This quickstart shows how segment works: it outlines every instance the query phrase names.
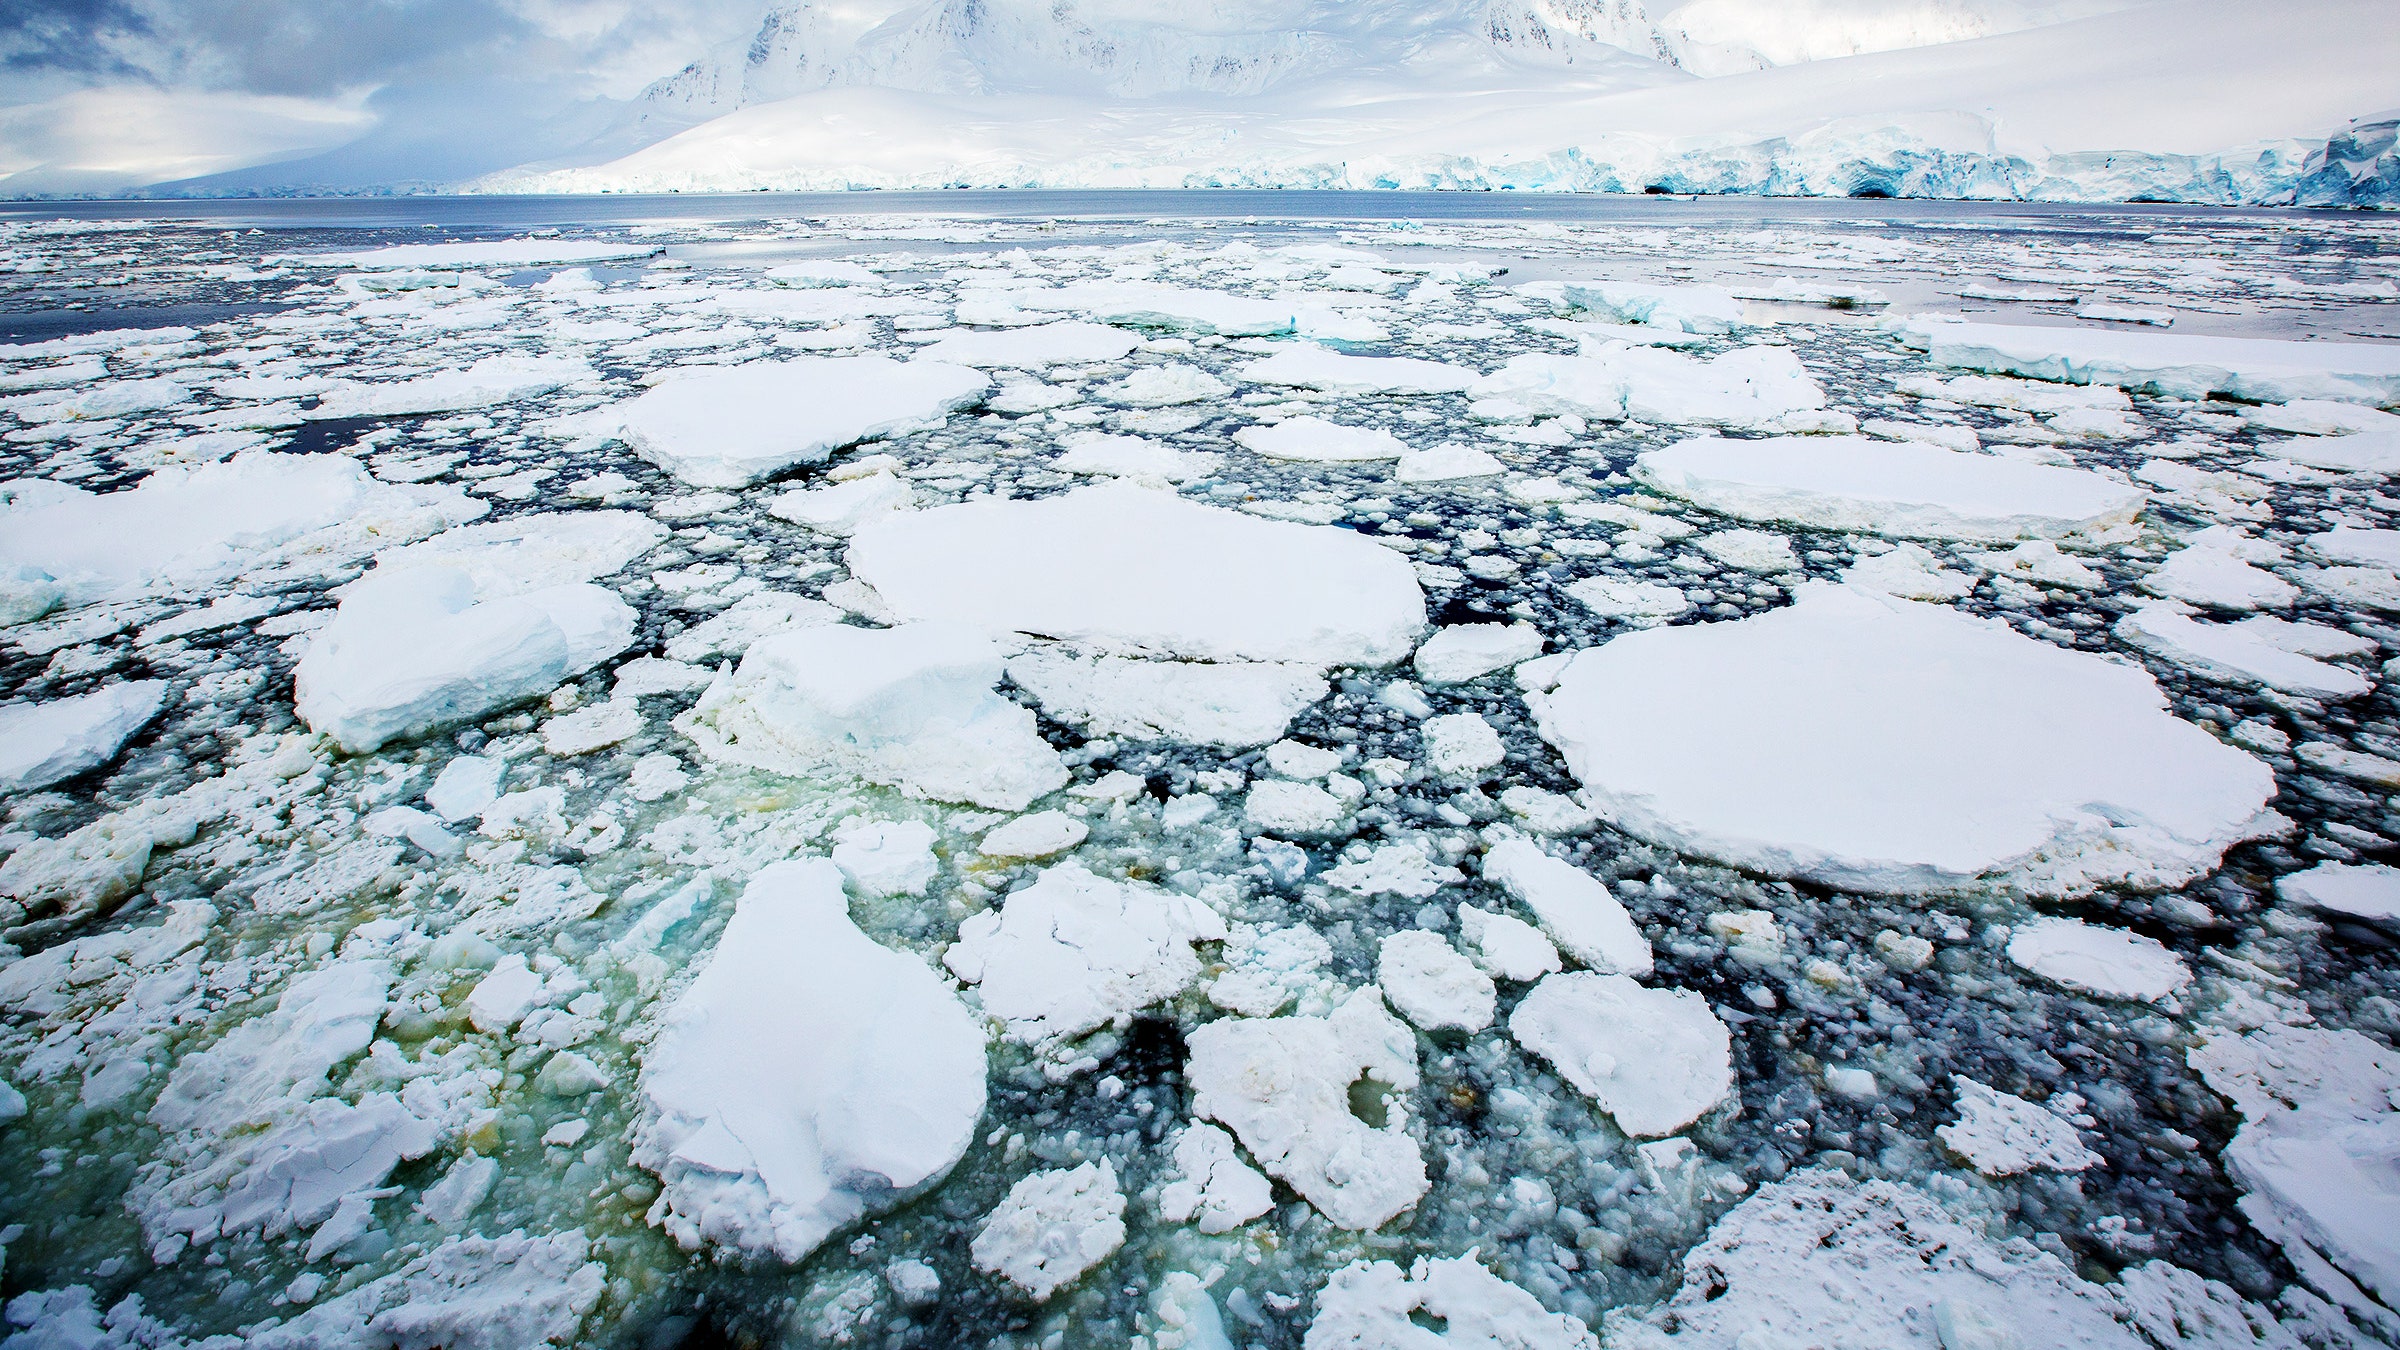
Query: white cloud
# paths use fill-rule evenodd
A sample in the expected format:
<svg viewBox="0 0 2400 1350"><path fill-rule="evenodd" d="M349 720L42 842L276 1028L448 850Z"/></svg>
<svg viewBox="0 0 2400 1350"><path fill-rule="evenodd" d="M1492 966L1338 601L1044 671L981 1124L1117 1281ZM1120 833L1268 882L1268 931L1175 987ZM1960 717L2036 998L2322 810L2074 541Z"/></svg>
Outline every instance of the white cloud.
<svg viewBox="0 0 2400 1350"><path fill-rule="evenodd" d="M225 92L167 91L139 85L84 89L41 102L0 109L0 192L117 190L265 164L343 145L373 130L377 118L363 107L363 93L335 100Z"/></svg>

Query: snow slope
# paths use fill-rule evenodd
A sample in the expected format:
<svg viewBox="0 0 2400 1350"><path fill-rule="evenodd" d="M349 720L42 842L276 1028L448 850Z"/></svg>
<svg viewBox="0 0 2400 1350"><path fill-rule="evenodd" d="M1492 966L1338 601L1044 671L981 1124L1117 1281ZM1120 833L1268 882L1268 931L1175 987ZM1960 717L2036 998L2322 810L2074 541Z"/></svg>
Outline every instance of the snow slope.
<svg viewBox="0 0 2400 1350"><path fill-rule="evenodd" d="M1527 46L1416 6L1361 36L1277 30L1298 45L1245 47L1207 77L1153 78L1170 52L1198 71L1211 35L1140 29L1143 43L1099 37L1080 55L1062 28L908 38L909 64L873 42L816 88L733 110L631 155L594 167L496 175L477 186L506 191L718 190L944 186L1113 187L1150 186L1491 187L2119 200L2136 197L2223 202L2289 201L2315 154L2353 119L2400 103L2400 73L2384 55L2400 46L2400 10L2373 0L2302 0L2269 8L2230 0L2172 0L2064 22L1902 50L1871 51L1941 26L1824 25L1800 15L1867 8L1825 0L1795 9L1754 7L1751 50L1797 56L1848 46L1868 52L1706 80L1595 38ZM1701 4L1677 11L1702 33L1732 32L1699 22L1728 6ZM989 6L992 21L1034 23L1012 6ZM686 103L694 113L738 101L739 93ZM1674 44L1658 37L1649 55L1667 57Z"/></svg>

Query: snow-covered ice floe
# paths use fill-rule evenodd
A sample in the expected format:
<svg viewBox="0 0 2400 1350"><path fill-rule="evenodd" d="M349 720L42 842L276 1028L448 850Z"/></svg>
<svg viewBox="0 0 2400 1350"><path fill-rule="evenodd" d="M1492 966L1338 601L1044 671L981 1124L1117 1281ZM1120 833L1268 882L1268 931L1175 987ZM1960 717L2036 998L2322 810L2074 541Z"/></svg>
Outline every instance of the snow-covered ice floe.
<svg viewBox="0 0 2400 1350"><path fill-rule="evenodd" d="M109 685L91 694L40 703L25 701L0 703L0 792L21 792L45 787L102 765L114 757L129 739L160 713L168 691L164 681L146 680Z"/></svg>
<svg viewBox="0 0 2400 1350"><path fill-rule="evenodd" d="M2254 834L2275 787L2268 767L2174 716L2148 674L2025 638L1999 624L1933 606L1818 586L1786 608L1751 620L1634 632L1574 656L1550 693L1531 697L1544 736L1559 748L1606 820L1649 840L1758 871L1868 891L1902 893L1996 881L2040 893L2072 894L2110 883L2170 888L2214 868L2226 848Z"/></svg>
<svg viewBox="0 0 2400 1350"><path fill-rule="evenodd" d="M1040 501L972 503L883 518L859 531L848 554L852 571L904 619L945 619L1134 652L1222 661L1243 660L1328 665L1384 665L1407 656L1425 620L1422 594L1407 561L1346 531L1263 520L1133 485L1091 486Z"/></svg>
<svg viewBox="0 0 2400 1350"><path fill-rule="evenodd" d="M1960 452L1931 445L1853 437L1802 437L1738 440L1708 437L1641 454L1633 469L1640 482L1734 518L1908 537L1998 542L2087 536L2134 519L2148 498L2144 490L2087 472Z"/></svg>
<svg viewBox="0 0 2400 1350"><path fill-rule="evenodd" d="M837 1230L944 1176L965 1152L985 1106L985 1033L954 991L917 957L880 946L850 923L841 872L826 860L771 865L750 881L707 966L675 1004L646 1055L640 1084L645 1111L634 1156L666 1184L650 1214L687 1248L706 1242L797 1263Z"/></svg>
<svg viewBox="0 0 2400 1350"><path fill-rule="evenodd" d="M814 357L681 374L618 406L583 416L576 425L619 434L638 454L697 487L746 487L797 466L823 463L837 448L938 424L952 412L975 404L990 388L989 378L967 366L928 361L902 363L880 355L847 357Z"/></svg>
<svg viewBox="0 0 2400 1350"><path fill-rule="evenodd" d="M2195 400L2217 395L2265 403L2326 400L2382 406L2400 403L2400 349L2388 344L2170 334L2084 328L2026 327L1967 322L1940 316L1919 316L1898 323L1899 336L1940 366L2080 384L2101 384Z"/></svg>

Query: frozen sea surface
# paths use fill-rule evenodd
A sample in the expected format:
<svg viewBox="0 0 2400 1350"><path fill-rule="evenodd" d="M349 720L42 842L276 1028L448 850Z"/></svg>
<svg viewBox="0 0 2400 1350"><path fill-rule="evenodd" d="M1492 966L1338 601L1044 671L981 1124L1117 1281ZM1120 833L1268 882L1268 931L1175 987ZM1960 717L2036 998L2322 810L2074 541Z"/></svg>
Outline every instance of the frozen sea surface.
<svg viewBox="0 0 2400 1350"><path fill-rule="evenodd" d="M2388 893L2400 842L2400 500L2387 481L2400 354L2400 225L2372 218L2160 209L1194 193L246 203L9 208L0 223L0 1027L0 1346L1139 1347L2366 1347L2400 1342L2400 931Z"/></svg>

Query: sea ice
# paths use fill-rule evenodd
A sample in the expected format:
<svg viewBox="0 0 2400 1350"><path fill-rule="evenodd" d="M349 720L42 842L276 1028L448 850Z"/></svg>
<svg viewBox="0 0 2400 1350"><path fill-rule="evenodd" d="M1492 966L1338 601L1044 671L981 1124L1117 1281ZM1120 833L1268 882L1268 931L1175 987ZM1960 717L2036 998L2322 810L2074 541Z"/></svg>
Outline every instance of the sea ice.
<svg viewBox="0 0 2400 1350"><path fill-rule="evenodd" d="M965 367L1039 369L1055 365L1078 365L1118 360L1128 355L1139 345L1139 339L1117 327L1081 322L1065 322L996 330L954 332L918 349L913 359Z"/></svg>
<svg viewBox="0 0 2400 1350"><path fill-rule="evenodd" d="M2310 906L2328 913L2387 926L2400 925L2400 870L2379 864L2348 864L2328 862L2278 879L2275 885L2276 895L2285 902Z"/></svg>
<svg viewBox="0 0 2400 1350"><path fill-rule="evenodd" d="M1299 416L1269 425L1246 426L1235 433L1234 440L1243 447L1271 459L1308 462L1349 463L1397 460L1407 453L1408 446L1388 430L1339 424L1316 416Z"/></svg>
<svg viewBox="0 0 2400 1350"><path fill-rule="evenodd" d="M1464 712L1428 718L1421 727L1427 769L1438 775L1469 774L1496 767L1504 761L1506 751L1496 729L1477 713Z"/></svg>
<svg viewBox="0 0 2400 1350"><path fill-rule="evenodd" d="M1460 684L1540 656L1546 641L1540 631L1529 623L1507 624L1463 624L1439 628L1418 650L1413 661L1419 677L1429 685Z"/></svg>
<svg viewBox="0 0 2400 1350"><path fill-rule="evenodd" d="M1164 739L1237 748L1254 747L1280 737L1295 715L1322 699L1329 688L1317 667L1273 662L1188 662L1105 656L1077 656L1059 649L1036 648L1008 661L1009 677L1034 696L1052 718L1081 725L1090 735Z"/></svg>
<svg viewBox="0 0 2400 1350"><path fill-rule="evenodd" d="M2221 396L2263 403L2322 400L2385 406L2400 404L2400 348L2385 344L2147 333L2071 327L2023 327L1966 322L1942 315L1920 315L1896 322L1900 340L1924 350L1935 365L2078 384L2103 384L2190 400Z"/></svg>
<svg viewBox="0 0 2400 1350"><path fill-rule="evenodd" d="M988 377L969 367L924 361L903 363L881 355L846 357L812 357L680 374L628 401L584 416L585 424L619 433L632 450L686 482L699 487L741 487L767 479L795 466L823 463L835 450L856 443L939 425L950 413L978 402L991 386Z"/></svg>
<svg viewBox="0 0 2400 1350"><path fill-rule="evenodd" d="M1501 401L1532 413L1568 413L1605 420L1763 428L1793 415L1824 408L1824 391L1788 349L1752 345L1704 360L1650 347L1610 346L1582 356L1520 355L1473 385L1468 394L1479 400Z"/></svg>
<svg viewBox="0 0 2400 1350"><path fill-rule="evenodd" d="M874 473L821 487L789 490L768 501L769 514L829 535L849 536L866 522L886 513L914 509L920 498L907 481L892 473Z"/></svg>
<svg viewBox="0 0 2400 1350"><path fill-rule="evenodd" d="M1096 876L1074 861L1047 868L1034 883L1011 893L1002 905L967 918L944 963L965 982L978 986L984 1012L1005 1022L1010 1039L1030 1043L1075 1037L1180 993L1202 970L1191 944L1226 937L1224 921L1194 898L1150 886Z"/></svg>
<svg viewBox="0 0 2400 1350"><path fill-rule="evenodd" d="M2055 1256L2020 1238L1997 1242L1952 1214L1923 1189L1886 1179L1861 1182L1831 1168L1811 1168L1769 1184L1720 1219L1683 1261L1679 1291L1644 1322L1629 1318L1609 1323L1610 1343L1652 1350L1733 1345L1745 1337L1756 1343L1994 1350L2017 1346L2081 1350L2143 1350L2148 1342L2118 1321L2108 1288L2085 1282Z"/></svg>
<svg viewBox="0 0 2400 1350"><path fill-rule="evenodd" d="M1548 1312L1531 1293L1488 1272L1472 1253L1448 1260L1419 1257L1407 1272L1391 1261L1356 1261L1334 1272L1316 1298L1316 1313L1302 1344L1305 1350L1599 1350L1600 1344L1585 1323L1569 1314ZM1443 1329L1435 1331L1426 1323L1439 1321Z"/></svg>
<svg viewBox="0 0 2400 1350"><path fill-rule="evenodd" d="M984 1222L969 1246L977 1268L1000 1276L1040 1303L1114 1253L1123 1243L1127 1232L1122 1217L1125 1203L1112 1162L1103 1160L1069 1169L1039 1172L1021 1178Z"/></svg>
<svg viewBox="0 0 2400 1350"><path fill-rule="evenodd" d="M998 826L986 833L978 845L978 851L982 856L1006 860L1035 860L1050 857L1076 847L1090 834L1088 825L1060 811L1043 811L1026 815Z"/></svg>
<svg viewBox="0 0 2400 1350"><path fill-rule="evenodd" d="M2190 1062L2212 1089L2231 1099L2246 1121L2223 1156L2229 1173L2251 1193L2241 1210L2264 1235L2278 1242L2308 1283L2341 1299L2350 1280L2367 1289L2388 1309L2400 1305L2400 1192L2390 1180L2400 1166L2400 1054L2359 1032L2302 1026L2267 1026L2242 1036L2218 1032L2189 1053Z"/></svg>
<svg viewBox="0 0 2400 1350"><path fill-rule="evenodd" d="M313 728L331 735L352 753L369 752L392 740L484 714L542 693L624 650L633 640L637 616L614 592L591 584L558 585L476 604L471 574L453 567L427 566L396 572L377 571L349 588L333 621L315 633L298 667L294 693L298 713Z"/></svg>
<svg viewBox="0 0 2400 1350"><path fill-rule="evenodd" d="M54 608L152 594L191 598L248 570L290 559L334 569L374 549L475 519L489 509L454 487L393 486L375 481L357 461L341 455L302 455L252 451L215 465L160 468L130 490L99 494L45 481L43 492L0 495L0 613L21 622Z"/></svg>
<svg viewBox="0 0 2400 1350"><path fill-rule="evenodd" d="M640 1086L646 1114L635 1132L634 1162L658 1173L665 1187L649 1217L689 1250L705 1240L797 1264L836 1230L945 1176L970 1144L985 1103L985 1032L948 984L916 957L878 945L850 923L841 870L828 860L776 862L751 878L706 967L668 1012L644 1059Z"/></svg>
<svg viewBox="0 0 2400 1350"><path fill-rule="evenodd" d="M1004 669L998 649L978 632L949 623L917 623L891 629L868 629L838 624L793 629L761 639L750 647L737 670L720 678L676 724L712 756L796 776L837 769L925 797L1015 811L1066 784L1066 766L1038 733L1033 714L996 693Z"/></svg>
<svg viewBox="0 0 2400 1350"><path fill-rule="evenodd" d="M2248 535L2230 525L2213 525L2196 532L2166 562L2142 581L2143 588L2154 594L2198 605L2237 610L2287 607L2299 597L2298 588L2256 564L2284 561L2286 552L2278 545Z"/></svg>
<svg viewBox="0 0 2400 1350"><path fill-rule="evenodd" d="M1176 1177L1159 1190L1159 1216L1170 1223L1191 1222L1202 1234L1226 1233L1269 1212L1274 1205L1270 1180L1239 1158L1233 1138L1216 1125L1199 1120L1186 1127L1177 1137L1172 1154Z"/></svg>
<svg viewBox="0 0 2400 1350"><path fill-rule="evenodd" d="M1510 915L1487 911L1467 903L1457 908L1462 937L1480 968L1497 978L1529 983L1563 968L1557 950L1538 928Z"/></svg>
<svg viewBox="0 0 2400 1350"><path fill-rule="evenodd" d="M1691 334L1720 335L1748 326L1742 302L1726 289L1699 285L1662 286L1628 282L1586 281L1568 283L1563 290L1564 299L1580 308L1608 313L1627 324L1653 326Z"/></svg>
<svg viewBox="0 0 2400 1350"><path fill-rule="evenodd" d="M1612 1116L1621 1131L1638 1138L1673 1134L1712 1110L1734 1092L1729 1032L1696 991L1648 989L1625 975L1566 972L1545 976L1508 1017L1509 1032L1526 1051L1551 1063L1565 1080Z"/></svg>
<svg viewBox="0 0 2400 1350"><path fill-rule="evenodd" d="M1424 359L1349 356L1310 342L1281 346L1270 355L1237 369L1237 377L1247 382L1313 389L1348 395L1462 393L1480 377L1476 370Z"/></svg>
<svg viewBox="0 0 2400 1350"><path fill-rule="evenodd" d="M1527 839L1513 839L1498 843L1484 855L1482 874L1531 911L1550 940L1583 965L1603 974L1648 975L1654 966L1651 946L1621 902L1597 879L1571 863L1552 856ZM1483 926L1497 924L1504 915L1484 918Z"/></svg>
<svg viewBox="0 0 2400 1350"><path fill-rule="evenodd" d="M75 776L109 762L135 733L157 716L164 703L168 684L157 679L112 683L90 694L41 702L0 702L0 794L31 791Z"/></svg>
<svg viewBox="0 0 2400 1350"><path fill-rule="evenodd" d="M509 240L399 245L363 250L271 255L267 262L362 270L519 269L639 260L663 253L663 246L650 242L518 238Z"/></svg>
<svg viewBox="0 0 2400 1350"><path fill-rule="evenodd" d="M2006 953L2013 964L2046 979L2104 997L2159 1002L2189 983L2193 976L2184 962L2156 940L2125 930L2095 926L2074 919L2045 918L2020 926L2009 940Z"/></svg>
<svg viewBox="0 0 2400 1350"><path fill-rule="evenodd" d="M437 370L414 378L391 381L339 381L324 391L317 405L301 416L317 421L350 418L400 417L465 411L514 402L569 385L595 381L598 373L579 356L488 355L462 368Z"/></svg>
<svg viewBox="0 0 2400 1350"><path fill-rule="evenodd" d="M2266 766L2175 717L2147 673L2022 637L2003 625L1938 607L1829 586L1804 588L1793 606L1747 620L1634 632L1574 655L1551 693L1527 696L1544 736L1560 749L1603 817L1642 838L1762 872L1885 894L1953 888L1991 877L2040 893L2073 894L2112 882L2171 887L2214 868L2225 849L2250 834L2276 787Z"/></svg>
<svg viewBox="0 0 2400 1350"><path fill-rule="evenodd" d="M879 519L860 530L849 551L850 568L905 619L953 619L998 631L1012 630L1117 649L1212 660L1282 661L1314 666L1387 664L1408 655L1425 620L1422 593L1407 561L1349 530L1267 521L1130 484L1107 484L1036 501L974 502Z"/></svg>
<svg viewBox="0 0 2400 1350"><path fill-rule="evenodd" d="M2010 1176L2038 1169L2075 1172L2101 1164L2104 1160L2084 1144L2074 1124L2050 1109L1959 1075L1952 1078L1960 1119L1934 1131L1941 1143L1988 1177Z"/></svg>
<svg viewBox="0 0 2400 1350"><path fill-rule="evenodd" d="M873 821L855 820L837 828L831 858L860 895L876 898L904 895L922 896L937 875L940 867L932 848L936 835L932 827L918 821Z"/></svg>
<svg viewBox="0 0 2400 1350"><path fill-rule="evenodd" d="M1638 456L1633 473L1643 483L1723 514L1754 521L1782 521L1814 528L1910 537L1998 542L2089 535L2137 517L2148 497L2143 490L2084 471L2033 464L1917 443L1880 441L1862 437L1798 437L1740 441L1705 436Z"/></svg>
<svg viewBox="0 0 2400 1350"><path fill-rule="evenodd" d="M419 566L448 566L464 571L473 579L478 600L489 600L562 585L592 581L615 574L665 540L667 529L642 513L617 510L543 512L451 529L423 541L379 553L375 560L379 571L396 572Z"/></svg>
<svg viewBox="0 0 2400 1350"><path fill-rule="evenodd" d="M592 1245L580 1228L537 1238L515 1231L498 1238L451 1237L392 1273L308 1309L245 1340L247 1350L371 1350L440 1346L447 1350L528 1350L536 1345L570 1345L606 1289L607 1267L591 1258Z"/></svg>
<svg viewBox="0 0 2400 1350"><path fill-rule="evenodd" d="M1328 1017L1228 1018L1209 1023L1190 1033L1186 1078L1193 1089L1192 1114L1228 1125L1266 1172L1285 1181L1337 1226L1358 1231L1378 1228L1420 1200L1430 1186L1416 1142L1406 1131L1406 1094L1419 1084L1414 1033L1388 1013L1371 985L1355 992ZM1384 1125L1372 1126L1353 1112L1352 1101L1361 1082L1383 1100Z"/></svg>
<svg viewBox="0 0 2400 1350"><path fill-rule="evenodd" d="M1380 942L1377 981L1394 1008L1414 1024L1430 1032L1450 1028L1474 1034L1491 1025L1497 993L1491 979L1435 932L1405 931L1385 936Z"/></svg>
<svg viewBox="0 0 2400 1350"><path fill-rule="evenodd" d="M2113 630L2126 641L2204 676L2237 685L2260 685L2290 693L2319 698L2346 698L2368 693L2373 682L2354 671L2288 650L2242 624L2213 624L2199 621L2169 603L2146 604L2118 621Z"/></svg>

